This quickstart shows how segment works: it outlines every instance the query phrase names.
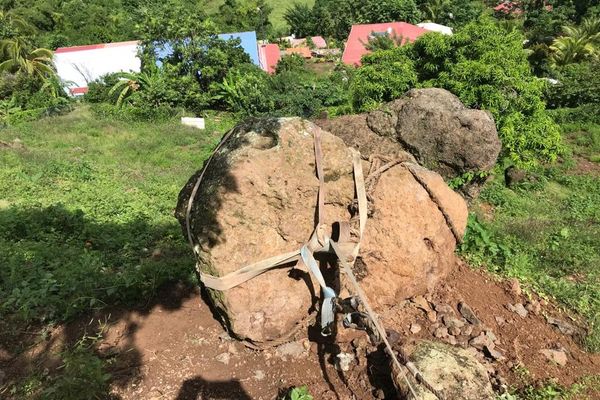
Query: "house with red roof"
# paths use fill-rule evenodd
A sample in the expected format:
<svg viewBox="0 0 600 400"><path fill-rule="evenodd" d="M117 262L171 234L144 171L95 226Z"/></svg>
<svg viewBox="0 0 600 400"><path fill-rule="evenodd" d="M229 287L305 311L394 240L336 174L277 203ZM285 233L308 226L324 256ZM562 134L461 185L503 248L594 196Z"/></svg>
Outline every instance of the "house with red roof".
<svg viewBox="0 0 600 400"><path fill-rule="evenodd" d="M401 38L403 43L408 42L412 42L422 35L430 31L418 26L403 22L393 22L389 23L367 24L353 25L352 27L342 56L342 60L345 64L359 66L361 63L361 58L370 52L365 46L374 36L388 35L391 37L396 37Z"/></svg>
<svg viewBox="0 0 600 400"><path fill-rule="evenodd" d="M140 72L141 62L137 55L139 42L135 41L122 42L57 48L54 53L54 63L59 77L66 82L72 95L81 95L87 92L88 84L106 74L118 72Z"/></svg>
<svg viewBox="0 0 600 400"><path fill-rule="evenodd" d="M278 44L262 44L259 48L259 56L261 68L265 71L271 74L275 72L276 67L281 57L281 53Z"/></svg>
<svg viewBox="0 0 600 400"><path fill-rule="evenodd" d="M307 47L291 47L293 48L289 48L285 49L285 54L287 55L291 55L296 54L306 59L308 59L312 58L312 54L310 49Z"/></svg>

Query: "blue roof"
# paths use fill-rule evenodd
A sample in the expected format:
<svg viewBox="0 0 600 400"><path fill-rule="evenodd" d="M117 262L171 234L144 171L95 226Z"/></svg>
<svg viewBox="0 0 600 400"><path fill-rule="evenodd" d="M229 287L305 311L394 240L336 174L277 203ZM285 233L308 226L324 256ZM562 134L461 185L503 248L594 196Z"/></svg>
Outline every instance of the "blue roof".
<svg viewBox="0 0 600 400"><path fill-rule="evenodd" d="M252 31L247 32L229 33L218 34L218 37L223 40L238 39L241 41L240 46L249 56L253 64L260 66L257 41L256 32ZM157 64L161 66L161 59L171 54L172 52L172 48L168 42L154 49L158 60Z"/></svg>
<svg viewBox="0 0 600 400"><path fill-rule="evenodd" d="M229 33L219 34L218 37L224 40L235 39L240 39L241 43L240 45L244 50L250 57L253 64L260 66L258 51L257 38L255 31L247 31L249 32Z"/></svg>

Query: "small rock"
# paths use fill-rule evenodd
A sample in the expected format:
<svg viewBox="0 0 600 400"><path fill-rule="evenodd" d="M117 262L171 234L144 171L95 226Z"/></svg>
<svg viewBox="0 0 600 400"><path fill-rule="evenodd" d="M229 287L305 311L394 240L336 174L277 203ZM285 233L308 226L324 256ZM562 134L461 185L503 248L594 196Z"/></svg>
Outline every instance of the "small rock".
<svg viewBox="0 0 600 400"><path fill-rule="evenodd" d="M233 342L229 344L228 348L228 352L231 354L237 354L238 352L238 350L236 346L236 343Z"/></svg>
<svg viewBox="0 0 600 400"><path fill-rule="evenodd" d="M449 328L448 329L449 334L453 336L457 336L461 334L461 329L457 327L453 326Z"/></svg>
<svg viewBox="0 0 600 400"><path fill-rule="evenodd" d="M228 365L230 361L230 354L228 353L222 353L216 356L216 360L226 365Z"/></svg>
<svg viewBox="0 0 600 400"><path fill-rule="evenodd" d="M432 309L428 301L422 296L417 296L411 299L411 301L419 308L426 312Z"/></svg>
<svg viewBox="0 0 600 400"><path fill-rule="evenodd" d="M576 328L572 325L562 320L555 318L547 316L546 318L547 322L555 327L562 333L565 335L570 335L568 336L575 334L576 330Z"/></svg>
<svg viewBox="0 0 600 400"><path fill-rule="evenodd" d="M437 320L437 312L433 310L431 310L427 312L427 317L430 322L436 322Z"/></svg>
<svg viewBox="0 0 600 400"><path fill-rule="evenodd" d="M302 343L302 344L305 349L305 350L309 350L311 345L309 341L308 340L304 340Z"/></svg>
<svg viewBox="0 0 600 400"><path fill-rule="evenodd" d="M256 370L254 374L254 379L258 381L262 381L265 377L265 375L264 371L260 370Z"/></svg>
<svg viewBox="0 0 600 400"><path fill-rule="evenodd" d="M479 350L483 350L486 346L490 348L494 348L494 344L490 339L488 336L483 333L480 334L480 335L470 340L469 343L471 346Z"/></svg>
<svg viewBox="0 0 600 400"><path fill-rule="evenodd" d="M353 354L342 352L338 354L337 353L335 360L335 367L339 370L344 372L349 371L351 366L355 359Z"/></svg>
<svg viewBox="0 0 600 400"><path fill-rule="evenodd" d="M539 302L535 300L532 300L528 302L525 307L528 311L533 313L535 315L539 315L541 312L541 306Z"/></svg>
<svg viewBox="0 0 600 400"><path fill-rule="evenodd" d="M520 283L517 278L513 278L509 280L510 288L510 293L514 295L515 296L521 296L522 292L521 285L520 287Z"/></svg>
<svg viewBox="0 0 600 400"><path fill-rule="evenodd" d="M496 342L497 338L495 334L490 330L486 330L485 333L485 334L492 342Z"/></svg>
<svg viewBox="0 0 600 400"><path fill-rule="evenodd" d="M377 389L373 394L376 399L380 400L384 400L385 398L385 392L381 389Z"/></svg>
<svg viewBox="0 0 600 400"><path fill-rule="evenodd" d="M219 339L223 342L229 341L233 340L229 334L228 332L224 332L219 335Z"/></svg>
<svg viewBox="0 0 600 400"><path fill-rule="evenodd" d="M496 360L500 361L505 359L505 358L501 352L497 350L493 347L489 347L490 346L484 346L484 352L486 355L494 360Z"/></svg>
<svg viewBox="0 0 600 400"><path fill-rule="evenodd" d="M451 345L454 346L458 343L456 338L454 336L450 336L447 338L447 342Z"/></svg>
<svg viewBox="0 0 600 400"><path fill-rule="evenodd" d="M498 326L502 326L506 324L506 322L505 318L497 316L496 315L495 319L498 325Z"/></svg>
<svg viewBox="0 0 600 400"><path fill-rule="evenodd" d="M446 304L435 304L434 307L436 312L437 312L441 314L455 315L455 311L454 310L450 305Z"/></svg>
<svg viewBox="0 0 600 400"><path fill-rule="evenodd" d="M509 304L507 305L507 309L518 314L521 318L523 318L527 317L528 313L528 312L525 308L521 303L516 303L515 305Z"/></svg>
<svg viewBox="0 0 600 400"><path fill-rule="evenodd" d="M446 315L444 315L443 319L442 319L445 326L449 328L453 328L454 327L459 329L465 326L465 323L458 319L454 317Z"/></svg>
<svg viewBox="0 0 600 400"><path fill-rule="evenodd" d="M540 350L540 354L541 352L548 360L553 362L561 366L562 366L566 365L567 361L567 355L565 351L561 350L558 350L547 349L543 350Z"/></svg>
<svg viewBox="0 0 600 400"><path fill-rule="evenodd" d="M481 322L477 317L474 312L466 303L462 302L461 301L458 305L458 309L461 315L470 323L474 325L477 325L481 323Z"/></svg>
<svg viewBox="0 0 600 400"><path fill-rule="evenodd" d="M422 329L422 328L419 324L415 323L412 323L410 327L410 331L412 334L416 334L419 333Z"/></svg>
<svg viewBox="0 0 600 400"><path fill-rule="evenodd" d="M473 330L473 326L471 325L467 325L463 327L461 331L462 335L469 336L472 334Z"/></svg>
<svg viewBox="0 0 600 400"><path fill-rule="evenodd" d="M300 342L296 341L295 342L291 342L281 345L276 348L276 353L279 357L283 358L290 357L294 358L298 358L304 354L305 352L304 346Z"/></svg>
<svg viewBox="0 0 600 400"><path fill-rule="evenodd" d="M442 338L447 338L449 335L448 328L444 327L440 327L435 330L433 335L437 338L444 339Z"/></svg>
<svg viewBox="0 0 600 400"><path fill-rule="evenodd" d="M471 337L476 337L480 335L484 330L482 326L480 325L474 325L471 333Z"/></svg>

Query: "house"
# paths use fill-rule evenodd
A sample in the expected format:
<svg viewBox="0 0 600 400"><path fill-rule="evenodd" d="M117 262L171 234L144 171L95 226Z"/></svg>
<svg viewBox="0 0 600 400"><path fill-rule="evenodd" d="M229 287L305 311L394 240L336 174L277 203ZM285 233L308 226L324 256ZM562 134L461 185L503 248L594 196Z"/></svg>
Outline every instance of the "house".
<svg viewBox="0 0 600 400"><path fill-rule="evenodd" d="M139 41L134 41L58 48L54 53L54 62L59 78L66 83L71 95L82 95L87 92L89 83L109 73L124 72L139 72L142 64L137 56Z"/></svg>
<svg viewBox="0 0 600 400"><path fill-rule="evenodd" d="M346 64L359 66L361 63L361 59L364 55L369 53L365 46L372 37L379 35L387 35L401 38L410 42L412 42L422 35L429 31L418 26L403 22L392 22L390 23L368 24L354 25L352 26L342 57L342 61Z"/></svg>
<svg viewBox="0 0 600 400"><path fill-rule="evenodd" d="M450 35L454 34L452 28L447 26L430 22L423 22L416 25L429 31L431 31L441 33L446 35Z"/></svg>
<svg viewBox="0 0 600 400"><path fill-rule="evenodd" d="M267 72L271 74L275 72L276 66L279 61L281 57L281 53L278 44L262 44L259 48L259 55L261 68Z"/></svg>
<svg viewBox="0 0 600 400"><path fill-rule="evenodd" d="M296 54L306 59L308 59L312 58L312 54L310 49L307 47L291 47L293 48L289 48L285 49L285 54L288 55Z"/></svg>

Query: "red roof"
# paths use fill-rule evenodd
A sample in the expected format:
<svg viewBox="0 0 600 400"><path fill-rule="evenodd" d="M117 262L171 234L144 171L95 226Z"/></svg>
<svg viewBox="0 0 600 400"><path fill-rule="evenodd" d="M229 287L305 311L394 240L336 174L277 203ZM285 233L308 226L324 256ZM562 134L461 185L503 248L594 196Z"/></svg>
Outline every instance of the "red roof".
<svg viewBox="0 0 600 400"><path fill-rule="evenodd" d="M327 48L327 44L324 38L320 36L314 36L310 38L313 42L316 48Z"/></svg>
<svg viewBox="0 0 600 400"><path fill-rule="evenodd" d="M269 73L275 73L275 68L280 58L280 50L277 44L264 44L259 47L259 54L262 68Z"/></svg>
<svg viewBox="0 0 600 400"><path fill-rule="evenodd" d="M310 50L308 47L291 47L293 48L288 48L284 50L287 55L296 54L308 59L313 57Z"/></svg>
<svg viewBox="0 0 600 400"><path fill-rule="evenodd" d="M88 92L88 87L76 87L69 89L69 90L72 95L78 95L84 94Z"/></svg>
<svg viewBox="0 0 600 400"><path fill-rule="evenodd" d="M125 42L120 42L101 44L88 45L68 47L57 48L54 53L65 53L70 52L90 50L106 48L115 47L127 46L136 45L140 42L137 41L129 41Z"/></svg>
<svg viewBox="0 0 600 400"><path fill-rule="evenodd" d="M387 32L393 35L412 42L422 35L429 31L411 24L403 22L392 22L390 23L369 24L357 25L353 25L342 56L342 60L345 64L356 65L360 65L362 56L370 52L364 46L369 40L369 38L373 32Z"/></svg>

